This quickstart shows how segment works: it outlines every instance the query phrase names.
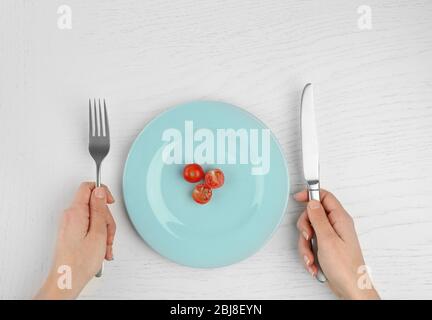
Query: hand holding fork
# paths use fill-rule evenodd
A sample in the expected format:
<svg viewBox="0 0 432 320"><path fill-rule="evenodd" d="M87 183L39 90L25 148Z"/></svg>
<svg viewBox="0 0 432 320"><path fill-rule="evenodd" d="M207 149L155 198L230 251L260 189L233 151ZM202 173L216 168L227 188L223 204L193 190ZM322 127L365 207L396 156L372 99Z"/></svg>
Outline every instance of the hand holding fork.
<svg viewBox="0 0 432 320"><path fill-rule="evenodd" d="M98 101L98 105L96 105L96 99L93 100L93 107L91 99L89 99L89 152L95 162L96 166L96 187L101 187L101 166L102 162L108 153L110 148L110 136L109 129L108 118L105 99L103 101L103 111L102 108L100 98ZM103 262L101 268L95 277L100 277L103 272Z"/></svg>

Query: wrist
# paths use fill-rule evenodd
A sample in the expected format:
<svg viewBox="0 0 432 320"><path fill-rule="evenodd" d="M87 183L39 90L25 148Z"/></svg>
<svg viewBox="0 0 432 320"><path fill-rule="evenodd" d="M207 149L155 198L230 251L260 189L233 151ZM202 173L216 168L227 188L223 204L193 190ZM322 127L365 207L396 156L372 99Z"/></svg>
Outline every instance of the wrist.
<svg viewBox="0 0 432 320"><path fill-rule="evenodd" d="M363 262L359 268L353 272L349 278L350 280L346 282L347 286L344 288L348 289L344 292L346 293L345 298L352 300L379 300L380 298L373 284L369 269Z"/></svg>
<svg viewBox="0 0 432 320"><path fill-rule="evenodd" d="M351 296L349 299L354 300L380 300L380 298L376 290L374 289L362 289L364 290L359 290L353 294Z"/></svg>
<svg viewBox="0 0 432 320"><path fill-rule="evenodd" d="M355 288L351 290L350 291L347 295L346 298L350 300L380 300L378 293L373 286L370 288Z"/></svg>

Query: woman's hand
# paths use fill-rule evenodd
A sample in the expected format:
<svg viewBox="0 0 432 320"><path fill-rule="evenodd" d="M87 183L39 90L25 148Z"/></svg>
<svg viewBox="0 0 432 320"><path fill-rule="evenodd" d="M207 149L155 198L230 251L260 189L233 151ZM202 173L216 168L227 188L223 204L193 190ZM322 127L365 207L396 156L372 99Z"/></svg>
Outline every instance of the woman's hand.
<svg viewBox="0 0 432 320"><path fill-rule="evenodd" d="M297 227L300 232L298 243L298 249L307 270L315 277L318 270L311 247L311 240L314 234L316 235L318 250L318 257L319 263L323 271L327 278L328 285L337 296L347 299L379 299L378 294L372 285L371 280L367 273L367 268L364 261L352 218L345 210L335 196L324 190L320 190L321 202L313 200L307 203L307 208L300 216L297 223ZM296 194L294 197L297 201L304 202L308 201L308 193L306 190Z"/></svg>
<svg viewBox="0 0 432 320"><path fill-rule="evenodd" d="M95 275L100 269L104 259L113 260L113 253L112 249L116 226L107 204L114 203L113 197L106 186L96 188L94 183L86 182L81 184L69 209L65 210L58 236L53 267L44 285L36 296L36 299L75 299L84 287Z"/></svg>

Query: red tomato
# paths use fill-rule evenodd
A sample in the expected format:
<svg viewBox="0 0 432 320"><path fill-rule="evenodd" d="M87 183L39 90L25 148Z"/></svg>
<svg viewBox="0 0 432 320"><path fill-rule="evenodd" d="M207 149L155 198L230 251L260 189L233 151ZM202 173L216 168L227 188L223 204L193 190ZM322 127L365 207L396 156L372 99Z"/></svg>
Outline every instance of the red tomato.
<svg viewBox="0 0 432 320"><path fill-rule="evenodd" d="M192 197L197 203L201 204L205 204L209 202L212 196L212 189L208 186L205 184L200 184L196 185L192 193Z"/></svg>
<svg viewBox="0 0 432 320"><path fill-rule="evenodd" d="M204 177L204 172L201 166L197 164L189 164L184 167L183 174L185 180L191 183L195 183L201 181Z"/></svg>
<svg viewBox="0 0 432 320"><path fill-rule="evenodd" d="M214 169L209 171L205 174L205 183L210 187L213 189L220 188L224 183L224 175L221 169Z"/></svg>

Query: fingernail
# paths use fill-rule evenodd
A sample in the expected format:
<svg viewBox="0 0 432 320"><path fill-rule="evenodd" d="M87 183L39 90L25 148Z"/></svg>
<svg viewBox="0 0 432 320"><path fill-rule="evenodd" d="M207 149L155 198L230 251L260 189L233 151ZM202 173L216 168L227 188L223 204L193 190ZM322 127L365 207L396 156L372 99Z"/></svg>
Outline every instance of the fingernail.
<svg viewBox="0 0 432 320"><path fill-rule="evenodd" d="M315 275L313 270L310 266L308 269L309 273L313 276L311 277L315 277Z"/></svg>
<svg viewBox="0 0 432 320"><path fill-rule="evenodd" d="M95 189L95 194L96 198L103 199L105 198L106 194L104 188L99 187Z"/></svg>
<svg viewBox="0 0 432 320"><path fill-rule="evenodd" d="M313 200L308 203L308 208L312 210L320 208L321 206L320 202L315 200Z"/></svg>
<svg viewBox="0 0 432 320"><path fill-rule="evenodd" d="M309 266L310 262L310 261L306 255L304 255L304 258L303 256L305 264L308 266Z"/></svg>
<svg viewBox="0 0 432 320"><path fill-rule="evenodd" d="M303 237L307 240L309 240L309 235L305 232L307 231L302 231L302 233Z"/></svg>

